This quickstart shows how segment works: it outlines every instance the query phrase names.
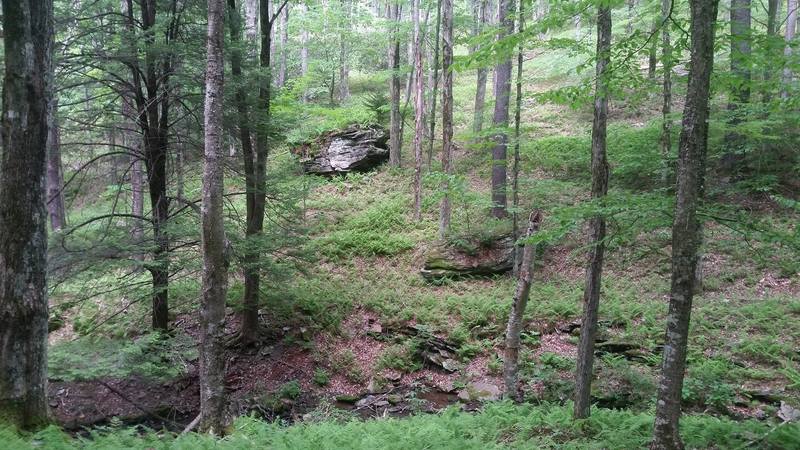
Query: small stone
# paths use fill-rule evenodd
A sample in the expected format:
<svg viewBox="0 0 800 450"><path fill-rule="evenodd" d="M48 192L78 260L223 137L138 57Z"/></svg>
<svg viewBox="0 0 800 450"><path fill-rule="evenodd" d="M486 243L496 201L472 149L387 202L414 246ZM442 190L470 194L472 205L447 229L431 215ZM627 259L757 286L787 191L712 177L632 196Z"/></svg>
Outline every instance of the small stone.
<svg viewBox="0 0 800 450"><path fill-rule="evenodd" d="M387 399L390 404L395 405L401 402L402 401L402 397L401 396L396 394L392 394L392 395L387 396Z"/></svg>
<svg viewBox="0 0 800 450"><path fill-rule="evenodd" d="M334 398L339 402L352 404L356 403L359 399L357 396L353 395L339 395Z"/></svg>
<svg viewBox="0 0 800 450"><path fill-rule="evenodd" d="M795 408L787 403L781 400L780 408L777 414L784 422L796 422L800 420L800 409Z"/></svg>

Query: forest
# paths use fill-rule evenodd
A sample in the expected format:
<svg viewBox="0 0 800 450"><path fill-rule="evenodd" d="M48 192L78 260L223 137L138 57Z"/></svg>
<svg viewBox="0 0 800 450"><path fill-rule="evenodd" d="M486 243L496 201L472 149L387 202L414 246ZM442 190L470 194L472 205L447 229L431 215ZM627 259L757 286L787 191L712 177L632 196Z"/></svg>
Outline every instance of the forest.
<svg viewBox="0 0 800 450"><path fill-rule="evenodd" d="M10 449L664 449L800 449L800 47L797 0L2 0L3 84L0 159L0 447Z"/></svg>

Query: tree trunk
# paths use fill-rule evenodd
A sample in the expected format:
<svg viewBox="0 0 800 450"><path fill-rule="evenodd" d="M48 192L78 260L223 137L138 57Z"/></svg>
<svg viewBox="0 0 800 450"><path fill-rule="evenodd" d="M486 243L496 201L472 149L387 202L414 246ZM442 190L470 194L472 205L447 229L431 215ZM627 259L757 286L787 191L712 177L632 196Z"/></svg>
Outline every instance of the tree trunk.
<svg viewBox="0 0 800 450"><path fill-rule="evenodd" d="M523 317L529 297L536 246L526 242L523 249L517 284L507 325L503 371L505 387L505 396L519 402L521 398L518 386L518 360ZM528 227L525 237L530 238L538 231L541 221L541 214L538 210L530 214Z"/></svg>
<svg viewBox="0 0 800 450"><path fill-rule="evenodd" d="M245 16L245 33L247 41L253 45L253 49L257 51L258 47L258 33L259 11L259 0L244 0Z"/></svg>
<svg viewBox="0 0 800 450"><path fill-rule="evenodd" d="M424 134L424 122L423 118L424 110L424 97L422 37L420 23L420 0L413 0L412 5L412 18L414 34L413 37L414 56L415 92L414 98L415 102L415 130L413 143L414 147L415 162L414 179L414 221L421 221L422 185L422 142Z"/></svg>
<svg viewBox="0 0 800 450"><path fill-rule="evenodd" d="M791 45L794 40L797 22L797 14L798 0L787 0L787 17L785 33L785 41L784 58L785 56L787 66L783 69L783 88L781 92L781 98L786 99L789 97L789 93L788 89L792 82L794 77L794 75L791 69L790 62L792 55L792 49Z"/></svg>
<svg viewBox="0 0 800 450"><path fill-rule="evenodd" d="M283 87L287 80L287 65L288 43L288 31L289 9L288 3L283 9L281 16L281 25L280 48L281 49L280 56L280 63L276 83L277 87Z"/></svg>
<svg viewBox="0 0 800 450"><path fill-rule="evenodd" d="M454 48L453 24L454 20L453 7L453 0L443 0L443 80L442 105L443 139L443 145L441 158L442 170L447 179L442 183L441 188L443 195L440 206L439 238L444 240L450 228L451 214L451 203L449 195L449 178L453 173L452 153L453 145L453 82L454 78L452 69Z"/></svg>
<svg viewBox="0 0 800 450"><path fill-rule="evenodd" d="M257 234L256 218L252 216L256 211L257 184L256 161L252 143L252 135L250 125L250 117L246 90L243 83L242 64L242 55L238 45L241 41L241 20L235 0L228 0L229 24L229 31L231 40L234 44L231 50L231 73L236 84L235 99L239 129L239 140L241 141L246 190L246 237L251 238ZM240 337L241 343L248 345L258 339L258 291L259 277L258 270L253 267L257 252L247 244L245 251L243 273L245 288L242 304Z"/></svg>
<svg viewBox="0 0 800 450"><path fill-rule="evenodd" d="M435 30L434 50L433 57L432 86L432 90L430 114L430 129L429 133L430 139L428 149L428 170L431 170L433 150L435 135L436 111L439 72L439 57L440 35L441 22L442 0L437 0L437 8ZM440 233L441 235L441 226Z"/></svg>
<svg viewBox="0 0 800 450"><path fill-rule="evenodd" d="M487 77L488 69L480 66L477 70L477 83L474 106L473 133L478 134L482 131L484 115ZM482 32L487 22L487 0L479 0L478 15L477 20L479 24L478 33Z"/></svg>
<svg viewBox="0 0 800 450"><path fill-rule="evenodd" d="M349 37L351 29L350 24L350 3L346 0L342 0L341 5L343 10L344 18L343 30L340 36L340 56L339 79L339 99L342 103L350 97L349 78L348 48L347 41Z"/></svg>
<svg viewBox="0 0 800 450"><path fill-rule="evenodd" d="M512 216L512 234L515 242L519 239L518 211L519 205L519 177L520 155L521 121L522 95L522 84L524 53L524 44L521 40L518 47L517 58L516 91L515 108L514 147L514 154L512 174L512 203L513 207ZM521 0L519 4L518 35L524 34L525 18L525 1ZM522 251L518 246L514 246L514 254L513 273L517 275L521 265Z"/></svg>
<svg viewBox="0 0 800 450"><path fill-rule="evenodd" d="M301 48L300 52L301 64L301 76L305 78L308 73L308 46L309 34L306 26L303 26L301 33ZM301 8L303 19L307 21L308 8L305 3L301 3ZM302 102L308 102L308 93L305 89L302 96Z"/></svg>
<svg viewBox="0 0 800 450"><path fill-rule="evenodd" d="M747 104L750 98L751 70L750 66L751 48L751 0L731 0L730 13L730 43L731 47L730 60L731 72L735 79L735 84L732 90L727 108L731 116L728 123L729 131L725 136L726 153L722 156L722 172L735 177L742 168L744 137L735 130L743 120L738 111L741 106Z"/></svg>
<svg viewBox="0 0 800 450"><path fill-rule="evenodd" d="M202 292L200 318L200 369L199 373L202 423L202 429L217 435L223 435L225 424L224 372L225 368L224 355L225 302L228 278L225 245L225 234L223 216L223 175L224 159L222 122L223 118L223 76L224 70L223 47L224 0L208 0L208 19L204 138L205 142L201 215L202 225L202 253L203 261Z"/></svg>
<svg viewBox="0 0 800 450"><path fill-rule="evenodd" d="M765 55L772 48L772 44L775 40L778 34L779 26L777 19L778 15L778 11L781 3L780 0L768 0L767 35ZM773 73L773 68L769 67L765 67L763 73L763 78L762 103L769 103L772 98L772 89L770 85Z"/></svg>
<svg viewBox="0 0 800 450"><path fill-rule="evenodd" d="M626 26L626 35L630 36L634 30L635 10L636 4L636 0L627 0L627 4L628 20Z"/></svg>
<svg viewBox="0 0 800 450"><path fill-rule="evenodd" d="M710 81L714 56L714 25L717 14L717 1L692 0L690 4L691 12L691 49L690 72L679 147L676 203L672 233L672 271L669 308L661 374L658 391L652 449L683 449L679 433L680 404L686 360L686 353L693 296L694 272L697 261L697 252L701 241L700 222L696 214L697 205L703 190L708 132L709 102Z"/></svg>
<svg viewBox="0 0 800 450"><path fill-rule="evenodd" d="M588 256L583 301L583 315L578 350L574 412L574 417L578 419L590 417L590 392L593 372L594 347L597 325L606 232L606 222L602 214L589 219L589 242L591 246ZM597 45L596 82L593 127L592 134L592 200L599 201L607 194L609 171L606 154L607 117L608 113L608 88L612 26L609 6L599 6L597 14Z"/></svg>
<svg viewBox="0 0 800 450"><path fill-rule="evenodd" d="M492 150L492 173L491 177L492 193L492 216L496 218L503 218L507 216L507 195L506 191L507 175L507 156L508 134L506 129L509 123L510 90L512 66L511 57L496 66L494 83L495 103L493 119L493 126L499 129L494 138L495 144ZM514 0L499 0L498 19L500 26L497 37L498 41L514 33Z"/></svg>
<svg viewBox="0 0 800 450"><path fill-rule="evenodd" d="M2 134L3 153L0 162L0 419L14 427L33 429L45 425L48 420L47 403L47 360L48 304L46 285L47 227L45 179L46 175L49 116L53 113L53 0L3 0L2 5L5 75L3 87Z"/></svg>
<svg viewBox="0 0 800 450"><path fill-rule="evenodd" d="M46 199L47 203L47 208L52 230L59 231L66 226L66 214L63 187L64 182L63 178L60 143L60 129L57 114L57 100L54 100L50 117L51 122L48 127L47 162L46 177L47 195Z"/></svg>
<svg viewBox="0 0 800 450"><path fill-rule="evenodd" d="M648 54L648 80L654 80L655 78L657 66L657 39L652 38ZM670 23L664 21L662 16L661 20L654 18L651 27L650 35L654 37L657 32L660 23L666 31Z"/></svg>
<svg viewBox="0 0 800 450"><path fill-rule="evenodd" d="M538 0L537 5L536 11L534 13L535 17L534 17L537 22L541 21L545 18L549 11L549 4L548 0ZM547 37L548 31L544 28L539 34L539 38L544 41Z"/></svg>
<svg viewBox="0 0 800 450"><path fill-rule="evenodd" d="M661 35L662 45L662 62L664 74L663 73L662 94L662 128L660 136L660 145L662 160L662 164L661 181L665 186L668 182L669 174L670 170L669 159L671 151L671 135L672 121L670 117L671 113L672 91L672 83L671 78L673 66L671 39L668 20L672 4L672 0L662 0L661 11L662 31Z"/></svg>
<svg viewBox="0 0 800 450"><path fill-rule="evenodd" d="M391 31L392 35L388 53L389 64L389 68L391 72L390 83L390 149L390 165L393 167L401 167L401 134L400 95L401 83L399 71L400 65L400 45L398 32L400 17L400 11L398 3L394 3L387 6L389 20L393 22Z"/></svg>

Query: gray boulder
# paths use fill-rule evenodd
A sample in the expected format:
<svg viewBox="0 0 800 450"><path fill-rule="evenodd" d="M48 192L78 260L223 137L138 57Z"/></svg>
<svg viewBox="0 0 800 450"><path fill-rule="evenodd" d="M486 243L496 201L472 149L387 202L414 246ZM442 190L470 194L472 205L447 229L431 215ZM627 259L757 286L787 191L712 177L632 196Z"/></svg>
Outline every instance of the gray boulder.
<svg viewBox="0 0 800 450"><path fill-rule="evenodd" d="M505 273L513 269L513 253L514 243L511 235L502 235L490 241L476 244L471 248L465 248L443 242L436 244L428 251L424 265L420 272L426 280L433 281L449 278L457 278L477 276L488 276Z"/></svg>
<svg viewBox="0 0 800 450"><path fill-rule="evenodd" d="M357 171L362 172L371 170L389 159L389 152L387 144L389 136L386 130L378 126L364 127L354 125L345 129L326 133L316 140L302 145L295 149L294 153L299 156L304 172L313 174L326 175L332 175Z"/></svg>

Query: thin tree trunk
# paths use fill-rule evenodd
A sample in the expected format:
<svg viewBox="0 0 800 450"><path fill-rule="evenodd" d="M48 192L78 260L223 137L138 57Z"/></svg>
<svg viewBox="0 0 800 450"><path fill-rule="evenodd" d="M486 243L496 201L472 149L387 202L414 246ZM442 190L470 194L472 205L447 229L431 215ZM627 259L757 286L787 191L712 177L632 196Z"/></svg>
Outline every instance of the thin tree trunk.
<svg viewBox="0 0 800 450"><path fill-rule="evenodd" d="M308 46L309 34L306 26L303 26L301 33L301 48L300 52L301 64L301 76L306 77L308 73ZM301 8L303 19L307 21L308 8L305 3L301 3ZM302 96L302 102L308 102L308 93L305 89Z"/></svg>
<svg viewBox="0 0 800 450"><path fill-rule="evenodd" d="M498 129L495 135L495 144L492 150L492 173L491 177L492 195L492 216L496 218L503 218L507 216L507 195L506 191L507 177L507 156L508 136L507 129L509 122L510 85L511 84L512 62L510 57L496 66L494 83L495 103L493 119L493 126ZM497 36L498 41L514 33L514 0L499 0L499 17L500 28Z"/></svg>
<svg viewBox="0 0 800 450"><path fill-rule="evenodd" d="M281 25L280 48L281 49L280 56L280 63L276 83L277 87L283 87L287 80L287 65L288 43L288 31L289 9L288 3L283 9L281 16Z"/></svg>
<svg viewBox="0 0 800 450"><path fill-rule="evenodd" d="M235 99L239 129L239 138L242 148L242 155L245 175L246 197L246 237L252 240L258 235L257 218L252 216L258 212L256 206L258 189L257 182L259 177L256 171L256 159L252 143L252 135L246 89L243 83L242 64L242 53L238 45L241 40L241 20L235 0L228 0L229 24L229 32L233 45L231 51L231 73L236 84ZM248 243L245 250L243 274L245 287L241 317L241 326L239 338L242 344L249 345L258 339L258 299L259 274L256 267L257 251L249 247L253 244Z"/></svg>
<svg viewBox="0 0 800 450"><path fill-rule="evenodd" d="M722 172L731 176L736 177L742 168L744 137L735 130L742 121L738 109L749 102L751 92L750 87L752 79L750 64L751 50L751 0L731 0L730 13L730 43L731 47L730 60L730 68L736 82L732 90L727 108L731 116L728 123L729 131L725 136L726 153L722 156Z"/></svg>
<svg viewBox="0 0 800 450"><path fill-rule="evenodd" d="M348 44L347 42L351 30L350 25L350 3L346 0L342 0L341 5L344 11L344 22L343 31L340 35L340 56L339 79L339 99L342 103L350 97L349 80Z"/></svg>
<svg viewBox="0 0 800 450"><path fill-rule="evenodd" d="M651 27L650 33L653 37L650 46L648 54L648 80L654 80L656 75L657 63L657 39L654 38L658 30L659 23L663 23L664 30L668 27L668 23L664 22L662 16L662 20L657 19L659 18L654 18ZM662 6L663 8L663 1Z"/></svg>
<svg viewBox="0 0 800 450"><path fill-rule="evenodd" d="M48 421L47 372L48 303L46 285L47 227L45 178L46 174L49 115L53 114L53 0L19 0L2 2L5 75L3 87L2 134L3 153L0 162L0 418L13 427L32 429L45 425Z"/></svg>
<svg viewBox="0 0 800 450"><path fill-rule="evenodd" d="M512 174L512 235L515 243L519 237L518 211L519 207L519 177L520 155L521 121L522 97L522 84L524 53L524 44L521 40L518 47L517 58L516 91L515 108L514 147L514 154ZM525 0L521 0L519 4L518 25L518 34L522 35L524 32L525 7L524 9ZM515 245L514 250L514 260L513 271L516 276L520 268L522 255L522 249Z"/></svg>
<svg viewBox="0 0 800 450"><path fill-rule="evenodd" d="M422 143L424 135L424 122L423 118L424 110L424 98L422 36L420 24L420 0L413 0L412 5L412 18L414 34L413 36L414 58L414 72L416 81L415 86L415 130L413 143L414 147L415 162L414 179L414 221L421 221L422 193Z"/></svg>
<svg viewBox="0 0 800 450"><path fill-rule="evenodd" d="M526 307L529 297L536 246L526 242L523 249L517 284L507 325L503 371L505 387L505 396L519 402L521 398L518 386L518 364L522 323ZM538 231L541 221L541 212L534 211L530 214L527 232L524 237L530 238Z"/></svg>
<svg viewBox="0 0 800 450"><path fill-rule="evenodd" d="M474 106L473 133L478 134L482 131L483 126L486 92L486 88L488 69L485 67L479 67L477 70L477 82ZM477 20L479 24L478 29L478 33L482 32L487 22L487 0L479 0L478 15ZM476 51L480 48L479 46Z"/></svg>
<svg viewBox="0 0 800 450"><path fill-rule="evenodd" d="M783 69L783 87L781 93L781 98L786 100L789 96L788 88L793 81L794 75L789 64L792 57L792 48L791 46L794 40L797 23L797 16L798 0L787 0L787 17L785 33L785 41L784 58L785 56L787 66Z"/></svg>
<svg viewBox="0 0 800 450"><path fill-rule="evenodd" d="M626 25L626 34L630 36L633 32L634 28L635 10L636 4L636 0L627 0L628 21Z"/></svg>
<svg viewBox="0 0 800 450"><path fill-rule="evenodd" d="M453 144L453 82L454 78L452 69L453 59L454 38L453 25L454 20L453 7L453 0L443 0L443 70L442 114L443 130L443 145L441 159L443 172L447 179L442 183L441 188L443 195L440 206L439 238L444 240L450 228L451 216L451 203L449 193L449 178L453 172L452 152Z"/></svg>
<svg viewBox="0 0 800 450"><path fill-rule="evenodd" d="M717 14L717 1L692 0L690 4L691 12L691 49L690 72L679 147L676 204L672 231L672 271L670 297L661 375L658 390L654 431L651 449L683 449L679 432L680 404L686 361L686 354L698 249L702 238L700 224L696 211L703 190L708 131L710 81L714 56L714 25Z"/></svg>
<svg viewBox="0 0 800 450"><path fill-rule="evenodd" d="M442 4L442 0L437 0L437 8L435 30L434 50L433 57L432 86L432 90L430 114L430 129L429 133L430 139L428 149L428 170L432 169L431 168L434 142L435 138L436 109L439 74L439 56L440 36ZM440 233L441 235L441 226Z"/></svg>
<svg viewBox="0 0 800 450"><path fill-rule="evenodd" d="M777 20L779 7L782 2L779 0L768 0L767 36L765 54L767 54L776 38L778 34L779 25ZM763 71L763 78L762 103L769 103L772 98L772 89L770 85L773 73L773 68L769 67L765 67Z"/></svg>
<svg viewBox="0 0 800 450"><path fill-rule="evenodd" d="M64 182L62 169L59 122L57 116L57 100L54 101L50 118L51 122L48 127L47 164L46 175L47 197L46 196L48 214L50 219L51 227L54 231L59 231L66 226L66 214L63 187Z"/></svg>
<svg viewBox="0 0 800 450"><path fill-rule="evenodd" d="M258 50L258 38L259 6L259 0L244 0L245 18L245 35L248 42L252 44L254 52Z"/></svg>
<svg viewBox="0 0 800 450"><path fill-rule="evenodd" d="M670 117L671 113L672 93L672 83L671 78L673 65L671 40L668 19L672 5L672 0L662 0L661 11L662 33L661 31L663 76L662 91L662 128L660 136L660 145L662 160L661 182L665 185L668 183L670 168L669 159L672 145L671 136L672 121Z"/></svg>
<svg viewBox="0 0 800 450"><path fill-rule="evenodd" d="M202 422L202 429L217 435L224 434L225 420L224 376L225 366L223 352L224 348L225 308L228 273L225 251L225 234L223 216L223 173L224 159L222 122L223 118L223 77L224 69L223 48L224 0L208 0L208 19L204 138L205 142L201 216L202 224L202 247L203 267L200 321L200 369L199 373Z"/></svg>
<svg viewBox="0 0 800 450"><path fill-rule="evenodd" d="M590 414L590 393L593 374L594 345L596 336L604 252L605 248L606 222L602 214L589 219L589 242L591 246L588 256L583 301L583 312L578 349L574 411L574 418L587 418ZM608 89L612 26L611 19L611 12L608 6L599 6L597 14L597 51L595 100L592 136L592 200L599 201L607 194L609 171L606 154L606 143L608 104Z"/></svg>
<svg viewBox="0 0 800 450"><path fill-rule="evenodd" d="M391 31L393 38L388 49L389 68L391 72L390 83L390 151L390 165L393 167L401 167L401 129L400 98L401 81L399 72L400 62L400 46L398 32L400 13L399 5L396 2L387 6L387 10L389 18L393 23Z"/></svg>

